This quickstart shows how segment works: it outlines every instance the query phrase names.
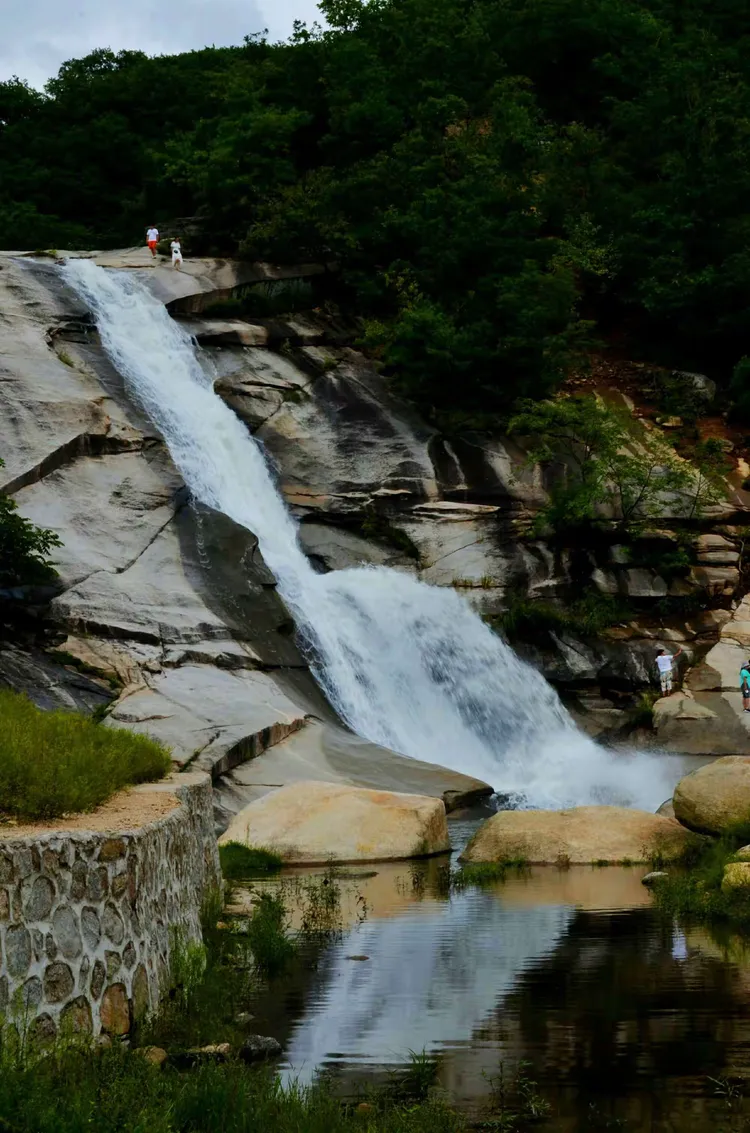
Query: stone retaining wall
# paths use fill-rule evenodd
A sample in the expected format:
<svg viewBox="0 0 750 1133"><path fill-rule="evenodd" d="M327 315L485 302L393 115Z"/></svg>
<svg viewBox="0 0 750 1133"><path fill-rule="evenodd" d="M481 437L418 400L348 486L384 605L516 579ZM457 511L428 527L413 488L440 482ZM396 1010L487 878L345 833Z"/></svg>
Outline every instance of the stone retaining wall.
<svg viewBox="0 0 750 1133"><path fill-rule="evenodd" d="M173 776L163 782L134 789L146 793L162 791L175 795L180 803L163 817L134 830L111 832L62 831L0 840L0 1017L45 1039L65 1031L122 1035L158 1002L166 984L175 930L185 942L201 940L200 909L205 893L220 884L221 877L213 826L211 782L207 775L194 773Z"/></svg>

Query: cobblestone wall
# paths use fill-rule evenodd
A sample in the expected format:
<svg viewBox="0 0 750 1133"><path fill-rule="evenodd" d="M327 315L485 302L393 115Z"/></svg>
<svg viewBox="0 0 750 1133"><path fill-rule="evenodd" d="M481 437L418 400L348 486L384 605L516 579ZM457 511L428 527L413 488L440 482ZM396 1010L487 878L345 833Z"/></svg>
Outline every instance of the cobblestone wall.
<svg viewBox="0 0 750 1133"><path fill-rule="evenodd" d="M178 930L184 940L201 940L200 909L206 891L220 884L220 871L213 825L211 783L206 774L184 774L154 786L177 795L180 805L163 817L136 830L119 833L62 832L0 840L0 1016L45 1038L63 1031L127 1034L134 1022L157 1004L167 979L173 930Z"/></svg>

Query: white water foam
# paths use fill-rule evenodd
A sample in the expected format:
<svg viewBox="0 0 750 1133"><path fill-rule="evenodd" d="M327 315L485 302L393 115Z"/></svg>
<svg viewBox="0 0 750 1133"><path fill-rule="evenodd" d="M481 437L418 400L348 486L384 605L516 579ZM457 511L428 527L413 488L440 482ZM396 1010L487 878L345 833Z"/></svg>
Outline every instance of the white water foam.
<svg viewBox="0 0 750 1133"><path fill-rule="evenodd" d="M243 424L214 391L190 337L132 273L108 271L85 260L71 260L63 270L66 279L92 310L105 348L131 392L163 434L173 458L195 498L253 531L308 648L313 671L339 715L361 736L419 760L438 763L489 782L497 791L522 796L528 806L553 807L607 802L653 809L670 793L675 777L664 760L645 754L613 754L584 736L575 726L553 689L479 618L455 590L429 586L395 570L378 567L349 569L322 575L314 572L298 543L296 526L277 488L260 447Z"/></svg>

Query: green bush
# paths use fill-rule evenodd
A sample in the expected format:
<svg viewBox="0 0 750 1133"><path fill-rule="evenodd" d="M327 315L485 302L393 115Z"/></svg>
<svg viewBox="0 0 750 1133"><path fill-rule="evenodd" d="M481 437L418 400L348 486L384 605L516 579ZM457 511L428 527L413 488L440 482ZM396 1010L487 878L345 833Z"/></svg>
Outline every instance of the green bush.
<svg viewBox="0 0 750 1133"><path fill-rule="evenodd" d="M283 862L280 856L267 849L259 847L250 847L240 842L230 842L219 846L219 854L223 876L228 880L242 880L274 873L282 868Z"/></svg>
<svg viewBox="0 0 750 1133"><path fill-rule="evenodd" d="M22 819L51 819L64 814L92 810L118 790L130 784L159 779L170 770L170 755L164 747L150 738L127 731L107 728L80 714L62 711L43 712L24 696L0 688L0 811Z"/></svg>
<svg viewBox="0 0 750 1133"><path fill-rule="evenodd" d="M550 631L559 632L569 632L583 636L595 636L604 629L630 619L634 612L623 599L593 591L563 607L549 602L532 600L522 596L510 595L506 611L498 617L488 620L511 641L537 641L540 634Z"/></svg>

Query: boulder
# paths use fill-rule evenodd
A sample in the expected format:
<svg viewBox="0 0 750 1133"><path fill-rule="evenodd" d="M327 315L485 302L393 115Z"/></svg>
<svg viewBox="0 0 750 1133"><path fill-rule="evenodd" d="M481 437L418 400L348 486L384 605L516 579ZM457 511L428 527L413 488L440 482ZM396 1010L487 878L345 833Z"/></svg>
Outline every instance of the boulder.
<svg viewBox="0 0 750 1133"><path fill-rule="evenodd" d="M725 867L721 885L722 891L726 893L734 891L746 891L750 890L750 862L743 862L728 863Z"/></svg>
<svg viewBox="0 0 750 1133"><path fill-rule="evenodd" d="M268 340L268 332L265 327L238 319L192 319L184 325L189 333L202 345L234 345L244 347L265 346Z"/></svg>
<svg viewBox="0 0 750 1133"><path fill-rule="evenodd" d="M680 693L658 700L653 707L653 724L659 748L682 754L725 756L750 750L750 734L745 725L746 716L742 715L739 691L707 691L696 693L694 697L690 692ZM694 678L696 684L719 683L728 678L710 665L704 664L698 667Z"/></svg>
<svg viewBox="0 0 750 1133"><path fill-rule="evenodd" d="M531 810L499 812L480 826L459 860L467 862L493 862L515 857L525 857L530 863L551 864L562 861L577 864L600 862L617 863L624 861L645 862L658 855L668 859L678 857L692 840L690 833L672 819L643 811L611 806L587 806L558 811Z"/></svg>
<svg viewBox="0 0 750 1133"><path fill-rule="evenodd" d="M239 1057L246 1062L252 1062L263 1061L280 1056L283 1049L277 1040L269 1036L251 1035L245 1041L239 1051Z"/></svg>
<svg viewBox="0 0 750 1133"><path fill-rule="evenodd" d="M641 884L649 888L656 886L662 881L668 878L669 874L665 871L651 871L641 879Z"/></svg>
<svg viewBox="0 0 750 1133"><path fill-rule="evenodd" d="M672 371L672 377L678 380L684 387L692 392L695 397L702 400L706 403L710 403L715 399L717 387L715 382L705 375L699 373L680 371Z"/></svg>
<svg viewBox="0 0 750 1133"><path fill-rule="evenodd" d="M154 1066L161 1069L168 1060L168 1054L166 1050L157 1046L150 1045L142 1047L135 1048L134 1053L150 1065Z"/></svg>
<svg viewBox="0 0 750 1133"><path fill-rule="evenodd" d="M709 834L720 834L733 825L750 820L750 758L741 756L728 756L714 761L685 776L676 786L673 799L676 818L687 828Z"/></svg>
<svg viewBox="0 0 750 1133"><path fill-rule="evenodd" d="M441 800L424 796L358 788L332 783L301 781L276 790L244 808L232 821L220 841L224 844L232 841L271 848L289 863L319 864L329 862L376 861L426 856L447 851L450 847L445 808Z"/></svg>
<svg viewBox="0 0 750 1133"><path fill-rule="evenodd" d="M662 803L656 812L659 815L674 819L675 817L673 800L671 798Z"/></svg>

